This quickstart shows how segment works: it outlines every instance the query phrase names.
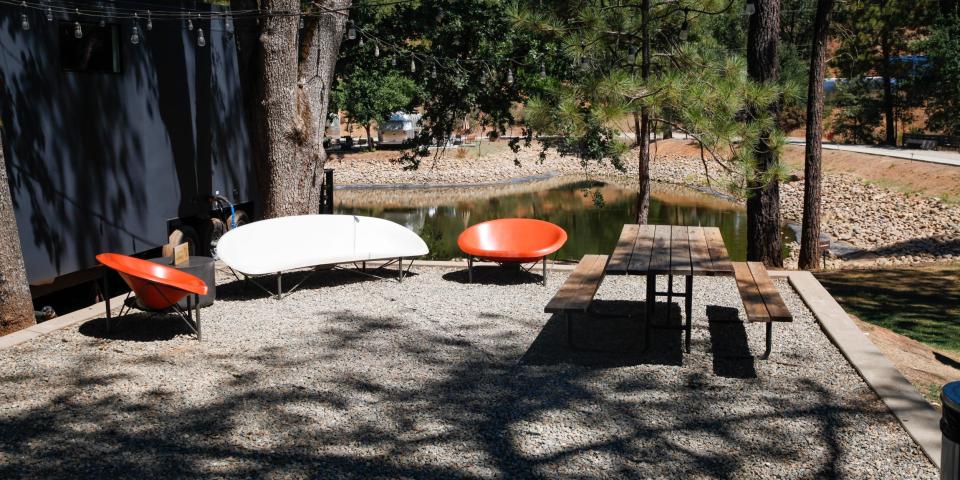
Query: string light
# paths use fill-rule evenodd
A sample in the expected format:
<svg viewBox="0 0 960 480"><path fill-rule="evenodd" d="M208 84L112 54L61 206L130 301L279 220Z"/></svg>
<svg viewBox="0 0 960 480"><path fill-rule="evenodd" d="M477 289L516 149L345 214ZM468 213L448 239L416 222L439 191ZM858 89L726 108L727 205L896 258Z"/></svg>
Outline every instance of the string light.
<svg viewBox="0 0 960 480"><path fill-rule="evenodd" d="M198 27L197 44L200 47L205 47L206 45L206 40L203 33L203 29Z"/></svg>
<svg viewBox="0 0 960 480"><path fill-rule="evenodd" d="M349 21L349 24L347 32L347 36L349 40L353 40L356 39L357 33L355 26L353 21Z"/></svg>
<svg viewBox="0 0 960 480"><path fill-rule="evenodd" d="M302 15L299 19L299 27L301 30L305 28L305 20L303 16Z"/></svg>
<svg viewBox="0 0 960 480"><path fill-rule="evenodd" d="M377 43L375 43L374 55L375 57L379 57L380 55L379 44Z"/></svg>
<svg viewBox="0 0 960 480"><path fill-rule="evenodd" d="M152 30L153 26L152 22L151 11L147 9L147 19L146 28L148 31Z"/></svg>
<svg viewBox="0 0 960 480"><path fill-rule="evenodd" d="M358 45L359 47L363 47L364 45L364 41L362 37L359 40Z"/></svg>
<svg viewBox="0 0 960 480"><path fill-rule="evenodd" d="M541 69L540 74L542 78L546 78L547 76L547 72L546 70L545 63L541 63Z"/></svg>
<svg viewBox="0 0 960 480"><path fill-rule="evenodd" d="M21 13L21 26L22 30L29 30L30 26L26 13ZM26 4L25 2L21 2L21 7L26 10Z"/></svg>
<svg viewBox="0 0 960 480"><path fill-rule="evenodd" d="M192 21L193 20L188 18L187 21L187 27L188 31L192 31L194 28L194 26Z"/></svg>
<svg viewBox="0 0 960 480"><path fill-rule="evenodd" d="M410 70L411 73L415 73L416 71L416 65L414 57L411 57Z"/></svg>
<svg viewBox="0 0 960 480"><path fill-rule="evenodd" d="M46 18L48 22L52 22L53 20L53 15L52 10L48 5L46 12Z"/></svg>
<svg viewBox="0 0 960 480"><path fill-rule="evenodd" d="M513 73L512 68L508 68L507 78L506 79L508 84L513 84L514 82L514 77Z"/></svg>
<svg viewBox="0 0 960 480"><path fill-rule="evenodd" d="M396 56L392 56L394 57L391 57L391 63L392 67L396 67L397 65L397 61Z"/></svg>
<svg viewBox="0 0 960 480"><path fill-rule="evenodd" d="M137 24L134 24L132 28L132 33L130 39L131 44L136 45L140 44L140 35L139 28Z"/></svg>
<svg viewBox="0 0 960 480"><path fill-rule="evenodd" d="M231 32L231 34L234 30L234 26L232 18L233 17L228 15L225 19L225 28L227 32Z"/></svg>
<svg viewBox="0 0 960 480"><path fill-rule="evenodd" d="M435 65L432 69L431 73L431 77L432 79L436 79L437 77L437 70Z"/></svg>

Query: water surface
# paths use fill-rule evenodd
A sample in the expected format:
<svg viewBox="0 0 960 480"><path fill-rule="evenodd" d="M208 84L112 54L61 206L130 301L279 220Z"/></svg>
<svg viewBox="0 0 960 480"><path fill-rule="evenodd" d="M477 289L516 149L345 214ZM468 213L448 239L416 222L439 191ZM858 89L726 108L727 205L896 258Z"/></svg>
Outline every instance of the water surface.
<svg viewBox="0 0 960 480"><path fill-rule="evenodd" d="M543 219L559 225L567 231L569 240L558 253L558 259L574 260L591 253L611 254L624 223L635 223L637 211L637 192L633 189L607 183L592 181L565 183L561 181L533 184L475 188L435 189L375 189L337 190L336 213L361 215L384 218L406 226L420 235L430 248L429 258L444 260L463 256L456 244L457 237L468 226L495 218L524 217ZM744 206L687 188L657 185L653 189L650 207L650 224L718 226L733 260L744 260L746 252L747 220ZM785 240L793 240L794 233L784 228Z"/></svg>

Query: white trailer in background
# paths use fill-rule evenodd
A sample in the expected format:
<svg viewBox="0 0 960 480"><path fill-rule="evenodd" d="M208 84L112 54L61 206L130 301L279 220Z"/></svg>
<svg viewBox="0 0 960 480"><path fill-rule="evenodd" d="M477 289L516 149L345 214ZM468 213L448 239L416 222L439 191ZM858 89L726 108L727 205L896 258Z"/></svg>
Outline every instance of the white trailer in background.
<svg viewBox="0 0 960 480"><path fill-rule="evenodd" d="M422 130L420 114L407 114L403 112L396 112L390 116L388 121L378 128L379 136L379 143L382 145L403 145L413 141Z"/></svg>

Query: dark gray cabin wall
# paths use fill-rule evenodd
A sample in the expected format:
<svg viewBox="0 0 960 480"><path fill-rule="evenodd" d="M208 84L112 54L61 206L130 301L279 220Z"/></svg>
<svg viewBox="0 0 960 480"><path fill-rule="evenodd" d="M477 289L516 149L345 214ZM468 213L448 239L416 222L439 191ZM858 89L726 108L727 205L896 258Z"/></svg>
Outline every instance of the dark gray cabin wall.
<svg viewBox="0 0 960 480"><path fill-rule="evenodd" d="M156 21L149 32L141 21L141 45L130 44L131 23L120 22L121 65L120 74L64 72L60 66L56 21L48 23L41 13L30 14L31 30L21 31L19 8L1 7L0 12L0 114L4 127L6 156L28 277L33 284L96 265L95 255L105 251L133 254L165 244L170 219L206 215L210 207L204 198L218 190L237 202L250 200L253 189L250 151L241 97L233 37L219 24L195 21L196 28L204 28L208 43L203 49L196 45L196 29L189 32L181 22Z"/></svg>

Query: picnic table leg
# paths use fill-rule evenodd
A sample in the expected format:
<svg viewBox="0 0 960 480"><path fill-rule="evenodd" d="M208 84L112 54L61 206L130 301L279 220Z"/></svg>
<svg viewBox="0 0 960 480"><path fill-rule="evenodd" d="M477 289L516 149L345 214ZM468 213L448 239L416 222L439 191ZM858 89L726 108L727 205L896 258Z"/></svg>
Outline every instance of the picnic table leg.
<svg viewBox="0 0 960 480"><path fill-rule="evenodd" d="M765 350L763 355L758 358L764 360L768 359L771 353L772 347L772 322L766 322L765 346Z"/></svg>
<svg viewBox="0 0 960 480"><path fill-rule="evenodd" d="M687 275L686 277L685 313L686 319L685 338L686 352L691 353L692 318L692 307L693 285L693 275Z"/></svg>
<svg viewBox="0 0 960 480"><path fill-rule="evenodd" d="M656 276L648 273L646 282L647 286L646 299L646 319L644 331L644 351L650 348L650 338L651 326L655 312L656 296Z"/></svg>

